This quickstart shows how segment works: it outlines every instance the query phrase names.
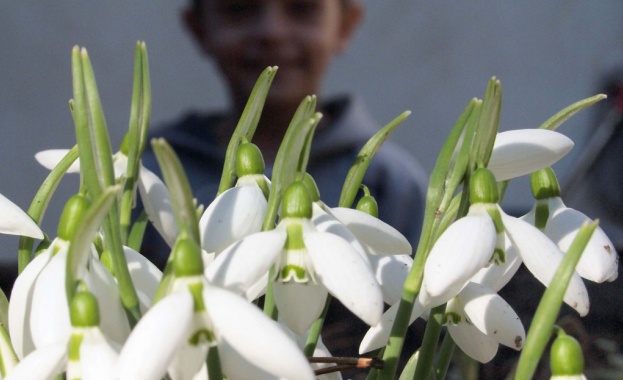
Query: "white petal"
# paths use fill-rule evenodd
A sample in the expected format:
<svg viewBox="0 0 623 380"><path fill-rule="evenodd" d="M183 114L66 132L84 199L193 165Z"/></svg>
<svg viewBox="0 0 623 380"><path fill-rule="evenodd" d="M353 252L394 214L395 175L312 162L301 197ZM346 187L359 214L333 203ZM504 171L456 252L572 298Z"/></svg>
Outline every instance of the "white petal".
<svg viewBox="0 0 623 380"><path fill-rule="evenodd" d="M65 341L69 338L71 330L68 305L66 296L65 283L65 276L67 249L63 249L54 255L39 275L35 284L32 299L32 304L30 322L30 326L35 347L39 348Z"/></svg>
<svg viewBox="0 0 623 380"><path fill-rule="evenodd" d="M208 252L214 252L219 253L231 244L246 236L260 231L267 208L267 202L259 186L255 185L232 187L220 195L208 206L201 218L199 224L201 242L202 248Z"/></svg>
<svg viewBox="0 0 623 380"><path fill-rule="evenodd" d="M175 219L168 191L165 185L159 177L146 168L141 166L139 173L138 185L141 198L148 218L165 241L172 247L177 237L178 229Z"/></svg>
<svg viewBox="0 0 623 380"><path fill-rule="evenodd" d="M544 234L535 227L522 220L511 217L501 212L504 226L507 233L511 239L528 270L542 283L547 287L550 283L556 270L560 264L563 258L563 254L555 243L554 243ZM571 279L563 300L573 308L582 316L587 315L589 308L589 302L587 290L582 280L575 272Z"/></svg>
<svg viewBox="0 0 623 380"><path fill-rule="evenodd" d="M82 372L82 380L108 380L117 378L117 371L118 353L104 336L98 328L93 328L86 332L80 347L80 357Z"/></svg>
<svg viewBox="0 0 623 380"><path fill-rule="evenodd" d="M369 264L368 252L349 228L334 216L326 211L318 202L313 202L313 211L312 222L317 231L330 233L338 236L349 243L357 253L359 253L364 261Z"/></svg>
<svg viewBox="0 0 623 380"><path fill-rule="evenodd" d="M191 344L187 338L178 349L168 368L168 373L172 380L192 380L200 371L203 366L206 362L207 355L210 343L206 340L201 340L195 344ZM207 312L194 312L190 333L191 336L197 332L206 328Z"/></svg>
<svg viewBox="0 0 623 380"><path fill-rule="evenodd" d="M69 149L51 149L47 150L41 151L35 154L35 158L39 164L46 168L50 170L54 169L58 164L66 155L69 151ZM79 159L76 159L72 165L68 168L67 173L79 173L80 167Z"/></svg>
<svg viewBox="0 0 623 380"><path fill-rule="evenodd" d="M32 298L35 282L41 271L49 262L51 254L48 250L35 257L17 278L12 289L8 312L9 331L14 349L20 360L35 349L34 343L31 336L30 321Z"/></svg>
<svg viewBox="0 0 623 380"><path fill-rule="evenodd" d="M399 307L399 303L396 303L389 308L383 315L379 323L371 327L363 338L359 348L359 353L362 354L385 346L388 342L393 324ZM410 324L423 314L425 310L420 303L416 301L408 324Z"/></svg>
<svg viewBox="0 0 623 380"><path fill-rule="evenodd" d="M502 344L517 350L521 349L525 341L525 330L519 318L511 306L492 290L482 285L471 282L461 291L458 297L463 305L464 311L475 327L485 334Z"/></svg>
<svg viewBox="0 0 623 380"><path fill-rule="evenodd" d="M439 238L434 245L425 264L422 288L419 296L423 304L432 307L445 303L454 297L460 291L470 278L488 263L495 249L496 233L492 220L488 215L469 215L454 222Z"/></svg>
<svg viewBox="0 0 623 380"><path fill-rule="evenodd" d="M505 262L500 264L491 263L488 267L483 268L474 275L470 280L470 281L484 285L496 292L503 288L512 278L521 265L522 261L520 256L518 255L516 247L512 244L510 238L506 236L505 241Z"/></svg>
<svg viewBox="0 0 623 380"><path fill-rule="evenodd" d="M488 166L488 169L492 171L497 181L501 181L524 175L552 165L567 154L573 148L573 141L564 135L554 131L539 129L523 129L502 132L497 135Z"/></svg>
<svg viewBox="0 0 623 380"><path fill-rule="evenodd" d="M225 341L223 341L218 348L223 372L229 380L245 380L249 379L258 380L283 380L283 378L265 371L248 361L243 357Z"/></svg>
<svg viewBox="0 0 623 380"><path fill-rule="evenodd" d="M162 272L152 263L140 253L128 247L124 246L123 248L125 254L129 272L138 295L142 313L144 313L151 307L152 301L162 277Z"/></svg>
<svg viewBox="0 0 623 380"><path fill-rule="evenodd" d="M121 303L118 287L116 282L108 270L102 263L95 259L90 259L89 272L84 279L89 289L97 299L100 312L100 329L111 339L119 344L123 344L127 338L130 332L130 328L126 313Z"/></svg>
<svg viewBox="0 0 623 380"><path fill-rule="evenodd" d="M413 259L408 255L385 255L381 256L375 255L370 255L370 261L377 281L381 287L384 302L391 305L396 303L401 299L403 286L409 272L413 263Z"/></svg>
<svg viewBox="0 0 623 380"><path fill-rule="evenodd" d="M183 341L189 337L194 304L191 294L183 290L169 295L157 303L137 324L128 338L120 354L119 361L119 380L157 380L162 378L165 374L168 366Z"/></svg>
<svg viewBox="0 0 623 380"><path fill-rule="evenodd" d="M479 331L475 326L462 320L458 325L448 324L447 328L453 339L460 349L472 358L482 363L486 363L492 360L497 352L498 348L498 342Z"/></svg>
<svg viewBox="0 0 623 380"><path fill-rule="evenodd" d="M408 240L396 229L383 221L364 212L349 208L343 208L340 207L331 209L331 213L349 228L357 238L361 242L368 247L372 254L411 254L412 248Z"/></svg>
<svg viewBox="0 0 623 380"><path fill-rule="evenodd" d="M308 362L294 341L290 339L277 323L271 320L256 307L240 297L228 291L214 287L205 287L204 292L204 301L215 328L223 340L249 362L267 372L288 379L314 379L314 375Z"/></svg>
<svg viewBox="0 0 623 380"><path fill-rule="evenodd" d="M290 282L287 283L275 282L273 288L274 296L279 315L283 322L298 335L303 335L320 315L324 307L328 293L325 287L319 284L305 284Z"/></svg>
<svg viewBox="0 0 623 380"><path fill-rule="evenodd" d="M606 281L612 281L618 277L618 255L611 240L605 234L602 229L598 227L594 232L579 261L576 270L580 276L589 280L599 283ZM554 198L550 204L554 202L559 203L560 207L548 219L544 233L556 243L563 252L567 252L583 223L592 221L587 216L576 210L565 207L560 198Z"/></svg>
<svg viewBox="0 0 623 380"><path fill-rule="evenodd" d="M40 348L26 356L8 375L4 380L47 379L51 379L56 375L62 373L65 364L67 360L66 353L66 342L61 343Z"/></svg>
<svg viewBox="0 0 623 380"><path fill-rule="evenodd" d="M327 233L308 231L303 237L305 245L315 268L317 278L328 290L334 296L348 309L369 325L374 325L380 320L383 310L383 300L380 288L368 264L362 260L360 255L344 240L334 235Z"/></svg>
<svg viewBox="0 0 623 380"><path fill-rule="evenodd" d="M43 233L39 227L28 214L7 198L0 193L0 233L26 236L38 239L43 239Z"/></svg>
<svg viewBox="0 0 623 380"><path fill-rule="evenodd" d="M240 294L244 293L261 278L267 273L284 247L286 236L286 232L279 230L273 230L253 234L235 243L217 256L213 263L205 269L205 275L212 284L229 289Z"/></svg>

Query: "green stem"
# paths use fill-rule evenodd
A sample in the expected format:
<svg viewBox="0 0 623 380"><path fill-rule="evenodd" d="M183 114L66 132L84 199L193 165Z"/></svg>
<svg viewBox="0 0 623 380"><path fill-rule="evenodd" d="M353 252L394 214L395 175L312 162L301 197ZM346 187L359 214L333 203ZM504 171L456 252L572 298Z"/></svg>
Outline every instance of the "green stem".
<svg viewBox="0 0 623 380"><path fill-rule="evenodd" d="M432 309L426 328L415 373L414 375L414 379L423 379L429 376L433 367L433 362L443 323L443 319L446 305L444 304Z"/></svg>
<svg viewBox="0 0 623 380"><path fill-rule="evenodd" d="M327 295L325 305L320 317L313 323L310 329L304 350L305 356L309 357L313 356L313 354L317 345L320 335L322 329L327 315L332 298L332 295Z"/></svg>
<svg viewBox="0 0 623 380"><path fill-rule="evenodd" d="M223 380L223 376L220 359L217 347L210 347L207 360L208 378L211 380Z"/></svg>
<svg viewBox="0 0 623 380"><path fill-rule="evenodd" d="M38 190L29 208L28 213L38 225L40 225L48 205L57 187L65 173L70 166L78 157L78 148L76 144L49 174ZM18 274L23 271L30 261L34 244L34 239L27 237L21 237L19 241L18 256Z"/></svg>
<svg viewBox="0 0 623 380"><path fill-rule="evenodd" d="M450 334L446 333L444 337L435 368L436 379L445 379L456 345Z"/></svg>

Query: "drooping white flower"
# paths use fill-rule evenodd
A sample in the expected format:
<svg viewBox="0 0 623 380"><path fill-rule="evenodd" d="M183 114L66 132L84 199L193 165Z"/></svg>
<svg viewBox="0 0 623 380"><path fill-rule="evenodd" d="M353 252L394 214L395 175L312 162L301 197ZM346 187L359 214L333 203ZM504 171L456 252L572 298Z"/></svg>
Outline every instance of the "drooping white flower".
<svg viewBox="0 0 623 380"><path fill-rule="evenodd" d="M6 379L20 380L25 379L50 379L59 374L66 372L67 378L73 379L96 380L106 380L116 378L118 352L115 344L106 338L98 326L100 319L98 303L94 296L87 292L81 291L76 294L72 300L71 325L70 334L66 338L39 348L29 354L11 371Z"/></svg>
<svg viewBox="0 0 623 380"><path fill-rule="evenodd" d="M205 211L200 219L199 226L202 249L209 253L219 253L234 242L246 236L261 230L268 204L267 204L270 182L264 175L265 167L264 161L261 153L257 146L251 143L242 143L236 151L236 174L238 179L235 187L229 189L218 195Z"/></svg>
<svg viewBox="0 0 623 380"><path fill-rule="evenodd" d="M449 333L463 352L482 363L490 361L496 355L499 343L519 351L522 348L525 340L525 331L519 318L512 308L496 293L485 286L470 282L463 289L455 298L449 301L446 310L445 317Z"/></svg>
<svg viewBox="0 0 623 380"><path fill-rule="evenodd" d="M216 285L225 287L242 294L273 267L274 273L274 296L280 316L292 330L301 335L307 330L323 309L328 291L357 316L370 325L375 324L381 316L383 304L381 292L368 264L356 250L345 240L334 234L319 232L310 220L312 207L308 192L304 185L297 182L289 187L285 193L281 214L281 219L276 229L250 235L229 247L219 255L206 271L207 278Z"/></svg>
<svg viewBox="0 0 623 380"><path fill-rule="evenodd" d="M564 135L554 131L542 129L521 129L497 133L492 153L487 168L492 171L497 180L501 181L529 174L542 168L550 166L568 153L573 147L573 141Z"/></svg>
<svg viewBox="0 0 623 380"><path fill-rule="evenodd" d="M256 378L254 374L246 371L251 368L258 368L266 374L284 378L313 379L313 373L309 364L295 344L281 329L278 325L267 317L257 308L242 298L226 290L209 285L202 274L202 264L199 247L187 239L176 242L174 267L175 275L171 293L162 299L144 315L132 332L121 352L119 362L119 376L120 380L131 379L153 380L162 378L167 371L174 379L192 379L203 367L210 347L218 347L224 374L230 379L243 379Z"/></svg>
<svg viewBox="0 0 623 380"><path fill-rule="evenodd" d="M592 221L589 217L577 210L566 207L560 196L560 188L555 174L551 168L545 168L531 175L532 192L536 200L535 204L529 213L525 215L522 219L542 230L548 237L554 241L563 252L567 252L583 223ZM595 282L614 281L618 276L618 256L613 244L602 229L598 227L593 233L577 264L576 271L582 277Z"/></svg>
<svg viewBox="0 0 623 380"><path fill-rule="evenodd" d="M36 257L17 278L12 291L8 314L11 339L17 355L22 358L35 349L68 340L71 330L70 319L65 287L65 272L67 265L67 255L69 243L57 237L47 250ZM115 280L105 267L91 255L88 264L89 268L82 279L95 295L101 304L100 308L107 311L102 316L101 327L110 338L122 345L130 330L125 312L120 302L118 290Z"/></svg>

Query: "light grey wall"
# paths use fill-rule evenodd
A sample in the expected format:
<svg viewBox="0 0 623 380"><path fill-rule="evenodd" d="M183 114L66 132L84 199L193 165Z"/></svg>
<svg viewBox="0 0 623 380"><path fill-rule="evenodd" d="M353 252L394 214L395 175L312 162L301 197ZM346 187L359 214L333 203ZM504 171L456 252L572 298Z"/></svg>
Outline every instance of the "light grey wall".
<svg viewBox="0 0 623 380"><path fill-rule="evenodd" d="M485 1L368 1L366 20L349 51L337 59L326 83L326 93L353 91L364 96L376 118L384 124L405 109L413 110L412 115L393 138L412 152L429 170L447 132L470 98L482 96L487 81L492 74L501 79L504 91L501 129L534 128L561 108L577 100L594 94L596 82L601 74L623 60L623 2L618 0L589 2L563 0ZM89 1L19 2L3 5L0 20L0 116L2 163L0 167L0 192L25 209L47 172L34 161L33 154L43 149L73 146L75 142L67 101L71 97L70 50L76 43L88 49L93 63L113 143L118 144L127 126L130 100L134 42L139 39L146 41L149 53L154 106L152 119L155 124L178 116L188 108L208 109L226 105L225 94L212 65L201 58L183 31L179 15L185 1ZM44 227L53 236L62 201L76 191L76 178L61 185L58 199L47 214ZM576 140L575 157L591 115L585 111L570 121L561 131ZM507 200L509 207L528 208L530 201L525 180L512 184ZM16 239L2 238L2 257L14 256ZM562 177L568 170L573 158L568 158L558 166Z"/></svg>

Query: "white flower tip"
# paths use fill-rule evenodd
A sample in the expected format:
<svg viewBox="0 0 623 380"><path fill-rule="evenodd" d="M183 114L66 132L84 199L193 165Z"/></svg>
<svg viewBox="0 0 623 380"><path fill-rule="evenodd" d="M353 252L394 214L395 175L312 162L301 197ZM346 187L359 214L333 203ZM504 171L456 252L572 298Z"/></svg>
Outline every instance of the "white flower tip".
<svg viewBox="0 0 623 380"><path fill-rule="evenodd" d="M573 141L563 134L553 131L541 129L523 129L502 132L497 135L488 166L495 176L496 180L500 181L524 175L552 165L567 154L574 145Z"/></svg>
<svg viewBox="0 0 623 380"><path fill-rule="evenodd" d="M38 163L47 169L50 170L54 169L62 159L69 151L68 149L50 149L48 150L41 151L35 154L35 158ZM80 171L79 160L76 160L69 168L66 173L77 173Z"/></svg>

